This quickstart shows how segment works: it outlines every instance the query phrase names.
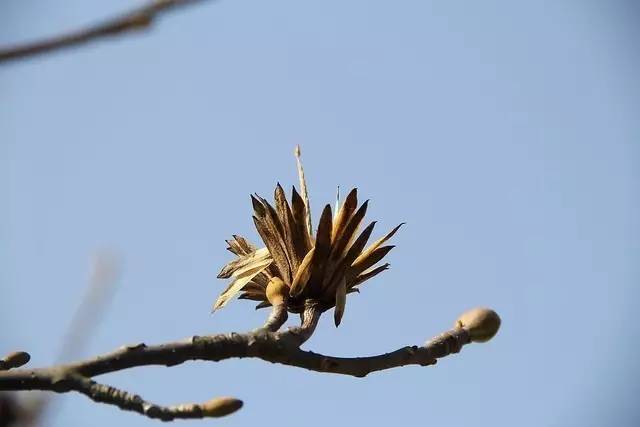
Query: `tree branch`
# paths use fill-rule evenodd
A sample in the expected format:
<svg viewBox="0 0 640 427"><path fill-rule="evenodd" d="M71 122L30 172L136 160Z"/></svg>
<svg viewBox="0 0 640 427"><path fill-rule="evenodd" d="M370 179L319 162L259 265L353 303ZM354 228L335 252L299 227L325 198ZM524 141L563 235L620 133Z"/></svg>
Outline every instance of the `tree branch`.
<svg viewBox="0 0 640 427"><path fill-rule="evenodd" d="M300 345L310 336L317 323L319 312L316 305L310 305L305 313L302 326L275 333L264 329L242 334L236 333L189 337L180 341L150 346L143 344L122 347L111 353L74 363L38 369L18 369L0 372L0 390L48 390L58 392L78 391L96 401L115 405L123 409L132 410L150 417L164 419L199 417L202 405L193 404L163 407L146 402L138 396L92 381L91 377L141 366L155 365L174 366L190 360L219 361L231 358L258 358L269 362L298 367L314 371L363 377L372 372L410 365L426 366L435 364L438 359L459 352L463 346L471 342L483 342L494 336L500 324L500 319L493 310L479 309L468 311L458 319L454 328L435 337L422 346L407 346L389 353L374 356L350 358L328 356L300 349Z"/></svg>
<svg viewBox="0 0 640 427"><path fill-rule="evenodd" d="M63 392L76 391L85 395L96 402L114 405L123 410L136 412L153 419L159 419L163 421L171 421L175 419L188 419L223 416L236 411L243 405L241 400L230 398L216 398L202 404L183 404L171 406L162 406L146 401L137 395L129 393L108 385L98 383L84 376L71 372L51 377L51 384L56 392Z"/></svg>
<svg viewBox="0 0 640 427"><path fill-rule="evenodd" d="M160 14L175 7L188 5L203 0L152 0L146 5L134 10L89 27L45 39L16 46L0 47L0 63L16 59L32 56L75 46L109 36L120 35L136 30L148 28Z"/></svg>

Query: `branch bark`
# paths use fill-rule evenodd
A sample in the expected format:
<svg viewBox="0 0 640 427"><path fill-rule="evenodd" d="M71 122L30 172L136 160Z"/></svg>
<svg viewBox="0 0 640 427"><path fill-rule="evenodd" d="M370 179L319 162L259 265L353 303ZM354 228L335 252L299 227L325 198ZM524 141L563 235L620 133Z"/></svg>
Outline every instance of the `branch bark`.
<svg viewBox="0 0 640 427"><path fill-rule="evenodd" d="M84 394L95 401L110 404L154 418L169 420L177 418L199 418L203 416L220 416L220 412L202 412L206 405L192 404L164 407L147 402L139 396L93 381L92 377L137 367L152 365L175 366L190 360L217 361L233 358L258 358L265 361L307 369L313 371L363 377L373 372L409 365L427 366L435 364L438 359L459 352L463 346L471 342L484 342L494 336L500 324L499 317L491 310L483 309L467 312L458 319L454 328L435 337L421 346L407 346L391 352L374 356L347 358L324 355L300 349L300 345L311 336L321 314L316 304L309 304L304 313L302 326L282 332L272 332L263 328L247 333L234 333L203 336L192 336L179 341L149 346L143 343L121 347L113 352L75 363L36 369L16 369L0 372L0 390L45 390L57 392L75 391Z"/></svg>
<svg viewBox="0 0 640 427"><path fill-rule="evenodd" d="M303 350L298 347L301 338L295 328L285 332L273 333L262 330L243 334L235 333L204 336L194 336L178 341L164 344L148 346L143 343L123 347L113 352L90 359L74 363L39 369L16 369L0 373L0 390L44 390L59 391L59 381L65 378L67 373L73 373L87 377L91 377L141 366L158 365L170 367L192 360L217 361L233 358L258 358L269 362L298 367L315 371L363 377L372 372L408 365L419 365L424 366L434 364L437 359L459 351L462 346L470 342L469 334L463 329L454 329L436 337L423 346L407 346L392 352L374 356L350 358L329 356Z"/></svg>
<svg viewBox="0 0 640 427"><path fill-rule="evenodd" d="M197 419L222 416L235 411L243 405L241 400L230 398L220 398L209 401L202 404L192 403L169 406L162 406L146 401L139 396L108 385L98 383L87 377L73 372L63 372L57 377L53 378L52 383L58 393L75 391L85 395L96 402L114 405L123 410L132 411L153 419L158 419L164 421L172 421L176 419ZM234 411L228 412L231 407L235 407Z"/></svg>
<svg viewBox="0 0 640 427"><path fill-rule="evenodd" d="M109 36L121 35L136 30L144 29L150 26L160 14L173 8L198 2L203 0L152 0L146 5L134 10L112 18L92 26L38 41L7 47L0 47L0 63L72 47Z"/></svg>

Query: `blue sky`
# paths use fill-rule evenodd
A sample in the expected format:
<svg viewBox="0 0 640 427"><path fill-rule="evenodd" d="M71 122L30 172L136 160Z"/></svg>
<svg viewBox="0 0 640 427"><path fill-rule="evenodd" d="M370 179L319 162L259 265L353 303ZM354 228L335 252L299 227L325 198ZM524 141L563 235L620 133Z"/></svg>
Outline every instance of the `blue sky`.
<svg viewBox="0 0 640 427"><path fill-rule="evenodd" d="M229 426L269 424L271 416L287 414L281 425L388 425L392 423L426 423L434 425L563 426L638 425L638 329L633 310L638 297L638 154L640 97L637 6L622 1L432 2L332 1L318 2L225 0L179 10L163 17L150 31L0 67L0 290L0 354L23 348L32 354L32 366L50 365L87 282L90 255L106 247L124 259L123 274L108 310L85 351L87 356L139 341L156 343L198 334L248 330L260 324L268 314L241 300L210 317L209 307L225 284L214 276L229 257L223 240L235 232L256 240L248 195L254 191L270 197L277 181L288 186L297 182L292 147L301 143L316 219L323 204L333 200L336 186L358 188L362 198L371 198L368 218L378 220L378 235L400 222L408 223L394 238L391 270L364 285L360 295L350 296L340 329L328 315L305 348L342 357L375 354L422 342L448 328L460 312L477 305L493 306L504 319L500 334L488 344L476 344L430 368L406 367L356 379L243 360L136 369L99 378L163 404L206 400L222 394L243 398L246 407L233 416L205 423ZM4 44L52 34L123 11L137 3L127 0L97 1L5 0L0 8L0 42ZM158 426L158 422L91 402L82 395L61 396L51 426Z"/></svg>

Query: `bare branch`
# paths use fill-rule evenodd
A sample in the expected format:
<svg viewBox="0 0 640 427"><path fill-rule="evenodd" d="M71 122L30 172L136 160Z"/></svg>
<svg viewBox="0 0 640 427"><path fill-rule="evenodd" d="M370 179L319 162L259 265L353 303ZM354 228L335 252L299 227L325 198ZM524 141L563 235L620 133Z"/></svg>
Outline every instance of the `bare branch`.
<svg viewBox="0 0 640 427"><path fill-rule="evenodd" d="M252 357L275 363L293 366L320 372L327 372L362 377L372 372L408 365L432 365L437 359L459 351L462 346L470 342L469 333L463 329L454 329L433 339L423 346L405 347L392 352L375 356L352 358L333 357L302 350L297 345L299 341L297 333L290 331L279 333L260 331L243 334L234 333L205 336L194 336L175 342L150 346L143 344L122 347L114 352L76 363L32 370L21 369L0 373L0 390L50 390L57 391L55 383L52 379L66 372L71 372L88 377L119 371L135 367L153 365L175 366L190 360L219 361L231 358L241 358Z"/></svg>
<svg viewBox="0 0 640 427"><path fill-rule="evenodd" d="M162 406L146 401L137 395L129 393L108 385L98 383L84 376L74 373L69 373L51 377L51 385L56 392L64 392L75 391L85 395L96 402L114 405L124 410L136 412L147 417L164 421L171 421L175 419L196 419L208 417L217 417L227 415L241 408L242 401L232 398L216 398L202 404L191 403L171 406Z"/></svg>
<svg viewBox="0 0 640 427"><path fill-rule="evenodd" d="M486 309L475 309L464 314L457 320L454 328L437 336L422 346L407 346L389 353L374 356L350 358L328 356L300 349L300 345L312 334L321 314L316 304L309 304L305 309L302 326L283 332L270 332L262 328L256 331L242 334L236 333L189 337L180 341L150 346L143 344L122 347L114 352L79 362L38 369L18 369L0 372L0 390L46 390L58 392L77 391L98 402L108 403L155 418L166 419L200 417L203 405L193 404L163 407L146 402L138 396L92 381L91 377L141 366L155 365L174 366L190 360L219 361L231 358L258 358L269 362L298 367L314 371L362 377L372 372L410 365L426 366L435 364L438 359L459 352L463 346L471 342L484 342L494 336L500 325L500 319L494 311Z"/></svg>
<svg viewBox="0 0 640 427"><path fill-rule="evenodd" d="M0 63L21 58L32 56L75 46L109 36L121 35L136 30L147 29L160 14L172 8L191 4L203 0L152 0L146 5L134 10L89 27L41 40L20 45L0 48Z"/></svg>
<svg viewBox="0 0 640 427"><path fill-rule="evenodd" d="M112 251L100 250L93 254L91 258L89 279L84 294L73 315L61 343L60 349L56 358L56 363L66 362L81 357L93 333L101 322L114 293L121 274L122 262L118 254Z"/></svg>

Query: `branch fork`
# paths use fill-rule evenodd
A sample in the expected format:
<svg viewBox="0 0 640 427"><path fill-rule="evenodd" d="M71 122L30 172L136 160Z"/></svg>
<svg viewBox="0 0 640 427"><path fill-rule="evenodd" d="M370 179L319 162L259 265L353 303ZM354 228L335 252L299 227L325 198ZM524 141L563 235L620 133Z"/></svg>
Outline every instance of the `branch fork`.
<svg viewBox="0 0 640 427"><path fill-rule="evenodd" d="M500 317L491 309L473 309L460 316L452 329L438 335L421 346L407 346L391 352L374 356L350 358L329 356L303 350L299 347L312 336L321 314L321 307L315 301L309 301L305 306L300 326L280 332L276 331L283 325L267 321L264 327L248 333L236 333L189 337L182 340L158 345L139 344L124 346L110 353L74 363L36 369L18 368L30 360L26 352L14 352L0 360L0 390L41 390L62 393L74 391L83 394L96 402L108 404L152 418L167 421L179 419L218 417L230 414L240 409L243 404L241 400L229 397L217 398L200 404L196 403L162 406L146 401L141 396L92 380L96 376L142 366L156 365L175 366L190 360L220 361L232 358L258 358L266 361L320 372L363 377L373 372L409 365L427 366L435 364L439 359L459 352L463 346L472 342L485 342L496 334L500 325ZM274 305L270 318L281 318L281 307Z"/></svg>

